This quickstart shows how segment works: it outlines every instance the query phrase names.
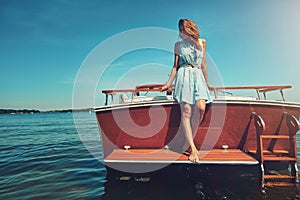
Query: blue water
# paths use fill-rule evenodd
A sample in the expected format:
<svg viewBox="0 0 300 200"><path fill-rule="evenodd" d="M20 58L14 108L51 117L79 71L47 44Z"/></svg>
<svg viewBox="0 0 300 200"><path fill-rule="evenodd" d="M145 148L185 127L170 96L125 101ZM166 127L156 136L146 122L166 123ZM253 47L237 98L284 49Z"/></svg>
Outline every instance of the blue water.
<svg viewBox="0 0 300 200"><path fill-rule="evenodd" d="M104 192L104 187L106 172L103 164L90 154L80 140L75 128L73 118L71 113L53 113L51 114L35 114L13 115L0 115L0 132L1 136L0 145L0 199L91 199L101 196ZM99 135L97 131L97 123L91 115L82 113L82 118L87 121L89 127L94 127L85 134Z"/></svg>
<svg viewBox="0 0 300 200"><path fill-rule="evenodd" d="M251 170L244 168L242 172L235 175L229 175L240 170L233 167L218 168L210 167L198 167L184 172L180 171L166 171L165 176L153 174L153 178L143 174L119 175L108 173L101 160L102 151L97 123L94 114L84 113L78 114L79 122L84 133L84 137L78 134L74 122L72 113L43 113L37 114L9 115L11 114L0 115L0 199L102 199L173 199L294 199L299 199L299 187L277 187L260 190L258 176Z"/></svg>

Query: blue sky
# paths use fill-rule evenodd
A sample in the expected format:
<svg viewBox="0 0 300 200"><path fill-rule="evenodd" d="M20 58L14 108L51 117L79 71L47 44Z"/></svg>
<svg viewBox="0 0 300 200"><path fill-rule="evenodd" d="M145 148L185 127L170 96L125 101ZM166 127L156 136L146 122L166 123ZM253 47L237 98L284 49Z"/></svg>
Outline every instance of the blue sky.
<svg viewBox="0 0 300 200"><path fill-rule="evenodd" d="M161 1L155 0L147 1L137 0L129 1L63 0L40 1L36 0L0 0L0 21L1 25L0 34L0 108L22 108L46 110L53 109L64 109L72 107L72 94L75 80L81 65L86 58L95 47L112 36L131 29L147 27L159 27L177 31L177 23L180 18L190 18L198 24L201 34L207 41L208 52L217 67L226 86L257 85L279 85L292 84L293 88L285 92L287 99L300 102L299 64L300 40L300 1L294 0L237 0ZM115 66L126 66L127 70L136 66L154 62L172 67L173 61L173 54L164 52L147 50L150 52L139 52L122 56L114 62ZM105 87L100 82L98 88L105 89L110 86L114 87L115 82L122 74L122 70L115 69L105 74L107 81ZM151 78L156 81L167 82L168 70L159 71L156 67L153 74L140 74L148 83ZM102 94L98 91L99 99L103 98Z"/></svg>

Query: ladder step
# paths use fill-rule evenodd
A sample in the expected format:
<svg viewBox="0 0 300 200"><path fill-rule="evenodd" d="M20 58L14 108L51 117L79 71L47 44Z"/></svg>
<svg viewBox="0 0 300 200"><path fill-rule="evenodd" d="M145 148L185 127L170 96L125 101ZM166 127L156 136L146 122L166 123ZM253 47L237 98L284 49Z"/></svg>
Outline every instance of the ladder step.
<svg viewBox="0 0 300 200"><path fill-rule="evenodd" d="M296 183L281 182L266 182L264 185L268 187L276 186L281 187L287 187L296 186Z"/></svg>
<svg viewBox="0 0 300 200"><path fill-rule="evenodd" d="M290 139L290 136L286 135L260 135L261 138L266 139Z"/></svg>
<svg viewBox="0 0 300 200"><path fill-rule="evenodd" d="M264 175L264 179L295 179L296 177L295 176L285 175Z"/></svg>
<svg viewBox="0 0 300 200"><path fill-rule="evenodd" d="M277 149L272 151L267 150L263 150L263 153L266 154L287 154L290 152L287 150L281 149Z"/></svg>
<svg viewBox="0 0 300 200"><path fill-rule="evenodd" d="M276 149L272 151L271 151L264 149L263 152L263 154L287 154L290 152L288 150L280 149ZM256 150L248 150L248 152L255 154L256 154Z"/></svg>
<svg viewBox="0 0 300 200"><path fill-rule="evenodd" d="M270 156L265 155L262 159L265 161L296 161L296 158L283 156Z"/></svg>

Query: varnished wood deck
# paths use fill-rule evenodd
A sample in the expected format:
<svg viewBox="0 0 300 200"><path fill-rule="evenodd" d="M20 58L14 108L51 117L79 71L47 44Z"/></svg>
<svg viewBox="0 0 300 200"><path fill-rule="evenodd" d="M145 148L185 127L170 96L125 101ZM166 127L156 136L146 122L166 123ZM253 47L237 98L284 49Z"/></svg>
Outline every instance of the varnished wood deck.
<svg viewBox="0 0 300 200"><path fill-rule="evenodd" d="M129 149L131 150L116 149L109 155L104 159L105 162L110 163L171 163L181 163L192 164L188 159L188 155L178 153L170 150L164 149L157 149L159 150L151 149ZM199 160L198 164L222 164L243 165L254 165L259 164L257 160L238 149L229 149L225 150L221 149L214 149L207 151L199 151Z"/></svg>

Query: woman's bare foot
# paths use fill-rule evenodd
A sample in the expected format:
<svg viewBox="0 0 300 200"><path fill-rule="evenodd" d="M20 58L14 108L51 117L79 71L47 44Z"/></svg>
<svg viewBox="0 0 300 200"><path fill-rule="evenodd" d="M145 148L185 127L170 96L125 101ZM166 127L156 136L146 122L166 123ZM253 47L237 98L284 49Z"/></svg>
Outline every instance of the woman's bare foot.
<svg viewBox="0 0 300 200"><path fill-rule="evenodd" d="M196 163L199 162L198 151L197 150L193 150L190 154L189 159L192 163Z"/></svg>

